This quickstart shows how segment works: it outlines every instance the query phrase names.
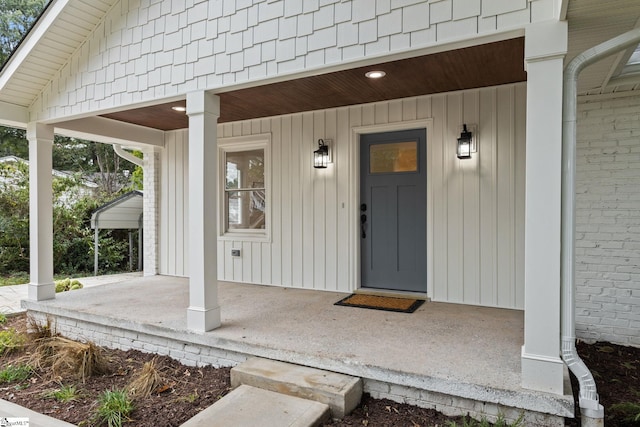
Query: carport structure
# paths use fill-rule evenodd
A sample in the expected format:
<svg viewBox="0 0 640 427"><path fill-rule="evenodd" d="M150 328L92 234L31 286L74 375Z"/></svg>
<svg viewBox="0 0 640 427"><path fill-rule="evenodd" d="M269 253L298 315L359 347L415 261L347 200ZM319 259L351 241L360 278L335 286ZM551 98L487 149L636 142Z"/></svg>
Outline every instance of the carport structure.
<svg viewBox="0 0 640 427"><path fill-rule="evenodd" d="M142 269L142 244L143 222L143 195L142 191L134 190L123 195L101 206L92 214L91 221L91 227L95 230L94 239L94 275L98 275L99 249L99 231L102 229L124 229L129 230L129 264L131 270L133 263L133 230L138 230L139 235L138 242L138 270Z"/></svg>

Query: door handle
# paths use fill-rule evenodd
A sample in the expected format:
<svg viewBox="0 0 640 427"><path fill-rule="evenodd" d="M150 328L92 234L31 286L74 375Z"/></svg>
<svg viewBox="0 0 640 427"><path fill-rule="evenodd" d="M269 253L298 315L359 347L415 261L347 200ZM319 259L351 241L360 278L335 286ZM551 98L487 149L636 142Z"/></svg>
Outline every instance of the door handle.
<svg viewBox="0 0 640 427"><path fill-rule="evenodd" d="M362 238L366 238L366 229L367 215L365 214L361 214L360 218L361 224L361 236Z"/></svg>

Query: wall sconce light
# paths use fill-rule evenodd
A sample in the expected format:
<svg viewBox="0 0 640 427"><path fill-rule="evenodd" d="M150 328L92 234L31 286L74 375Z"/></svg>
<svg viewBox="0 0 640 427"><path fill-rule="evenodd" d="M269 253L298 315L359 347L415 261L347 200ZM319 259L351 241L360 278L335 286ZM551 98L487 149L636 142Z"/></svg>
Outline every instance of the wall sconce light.
<svg viewBox="0 0 640 427"><path fill-rule="evenodd" d="M327 168L329 162L331 164L331 155L330 146L331 140L327 139L318 139L318 145L319 145L318 149L314 151L314 168Z"/></svg>
<svg viewBox="0 0 640 427"><path fill-rule="evenodd" d="M472 133L467 130L467 124L463 124L463 130L460 136L457 140L457 157L460 159L467 159L471 158L471 153L476 151L474 148Z"/></svg>

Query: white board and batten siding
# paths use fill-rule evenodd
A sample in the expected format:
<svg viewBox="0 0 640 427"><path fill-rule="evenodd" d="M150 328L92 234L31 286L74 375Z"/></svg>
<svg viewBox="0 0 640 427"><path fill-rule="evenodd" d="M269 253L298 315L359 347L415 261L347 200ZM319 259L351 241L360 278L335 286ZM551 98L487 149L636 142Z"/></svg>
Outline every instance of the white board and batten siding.
<svg viewBox="0 0 640 427"><path fill-rule="evenodd" d="M524 192L526 84L509 85L280 116L219 125L218 138L271 134L270 195L270 240L218 240L218 275L220 280L332 291L350 292L358 287L358 230L356 221L358 202L357 138L352 137L358 129L388 129L427 123L428 173L428 294L432 300L519 309L523 307L524 271ZM162 157L161 204L161 274L188 276L187 229L188 182L187 131L170 132ZM469 161L456 158L456 141L464 122L478 130L478 151ZM333 163L324 171L312 167L312 154L319 138L333 139ZM241 249L241 257L231 257L231 249Z"/></svg>
<svg viewBox="0 0 640 427"><path fill-rule="evenodd" d="M160 171L160 235L159 256L160 274L179 276L188 276L188 205L189 201L188 180L188 134L185 130L176 132L167 132L165 138L165 147L161 154Z"/></svg>

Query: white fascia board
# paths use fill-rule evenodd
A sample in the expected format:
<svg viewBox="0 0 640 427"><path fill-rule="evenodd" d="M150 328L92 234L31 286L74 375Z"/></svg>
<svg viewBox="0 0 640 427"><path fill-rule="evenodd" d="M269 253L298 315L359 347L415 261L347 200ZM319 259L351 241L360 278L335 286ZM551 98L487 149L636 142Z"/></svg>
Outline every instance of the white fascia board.
<svg viewBox="0 0 640 427"><path fill-rule="evenodd" d="M0 102L0 125L15 128L26 128L27 124L29 120L29 113L27 108L22 106L1 101Z"/></svg>
<svg viewBox="0 0 640 427"><path fill-rule="evenodd" d="M22 63L29 55L32 50L41 40L62 12L70 0L51 0L53 1L38 20L35 25L28 33L11 57L0 75L0 91L4 88L19 68Z"/></svg>
<svg viewBox="0 0 640 427"><path fill-rule="evenodd" d="M164 147L164 131L159 130L101 117L89 117L54 124L56 133L65 136L97 142L112 144L118 144L127 147L136 147L153 146Z"/></svg>

